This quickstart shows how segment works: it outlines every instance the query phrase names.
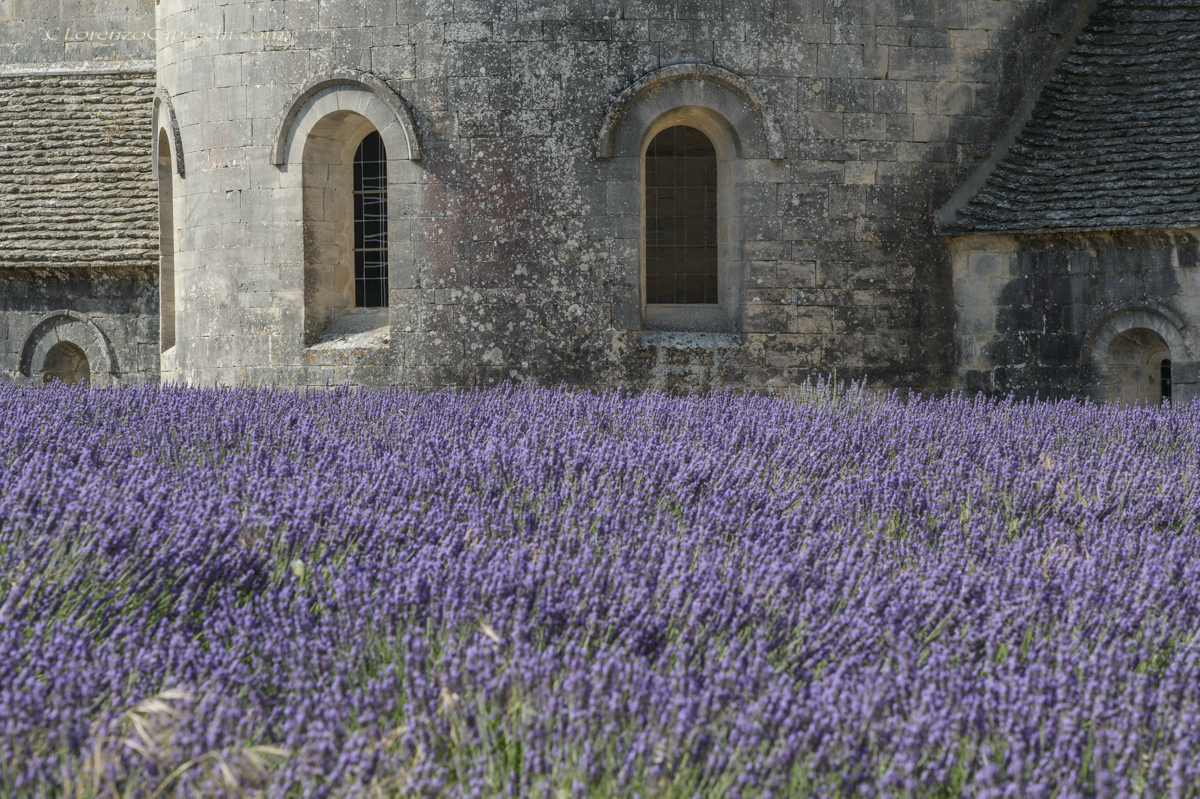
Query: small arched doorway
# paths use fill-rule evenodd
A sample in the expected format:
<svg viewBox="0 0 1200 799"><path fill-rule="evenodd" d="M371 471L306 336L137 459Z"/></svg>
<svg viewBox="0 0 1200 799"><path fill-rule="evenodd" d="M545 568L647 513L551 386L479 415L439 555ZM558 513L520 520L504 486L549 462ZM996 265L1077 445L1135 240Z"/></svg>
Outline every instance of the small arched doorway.
<svg viewBox="0 0 1200 799"><path fill-rule="evenodd" d="M72 384L81 383L85 385L90 383L91 371L87 356L81 348L69 342L58 342L47 352L43 367L43 382L48 383L55 381L59 381L65 384Z"/></svg>
<svg viewBox="0 0 1200 799"><path fill-rule="evenodd" d="M1144 328L1133 328L1125 331L1116 336L1109 345L1106 358L1106 398L1109 403L1118 403L1123 406L1142 405L1158 405L1165 399L1171 399L1171 353L1165 341L1157 332Z"/></svg>

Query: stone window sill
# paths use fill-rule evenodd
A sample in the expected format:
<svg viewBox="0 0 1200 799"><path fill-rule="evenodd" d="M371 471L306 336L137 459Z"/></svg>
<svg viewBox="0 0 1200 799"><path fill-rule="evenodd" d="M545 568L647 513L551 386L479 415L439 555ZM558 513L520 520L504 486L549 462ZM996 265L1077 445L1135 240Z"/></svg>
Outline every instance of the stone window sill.
<svg viewBox="0 0 1200 799"><path fill-rule="evenodd" d="M733 334L737 332L722 307L718 305L682 304L647 304L643 306L642 321L642 329L648 331Z"/></svg>
<svg viewBox="0 0 1200 799"><path fill-rule="evenodd" d="M642 346L670 349L739 349L744 345L743 335L728 333L679 332L647 330L642 332L641 341Z"/></svg>
<svg viewBox="0 0 1200 799"><path fill-rule="evenodd" d="M350 310L324 330L319 338L310 348L316 350L381 349L389 347L390 319L388 308L365 308Z"/></svg>
<svg viewBox="0 0 1200 799"><path fill-rule="evenodd" d="M736 330L720 305L648 304L643 307L641 339L643 346L679 349L735 349L743 346L743 338Z"/></svg>

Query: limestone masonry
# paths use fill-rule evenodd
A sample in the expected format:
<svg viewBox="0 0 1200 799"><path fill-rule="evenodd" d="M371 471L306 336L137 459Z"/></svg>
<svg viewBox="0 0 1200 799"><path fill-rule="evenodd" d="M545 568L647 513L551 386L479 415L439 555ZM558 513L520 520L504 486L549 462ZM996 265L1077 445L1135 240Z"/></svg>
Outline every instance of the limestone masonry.
<svg viewBox="0 0 1200 799"><path fill-rule="evenodd" d="M239 0L0 1L0 372L17 381L242 383L467 386L509 381L631 387L785 387L825 373L878 386L1157 403L1192 399L1200 372L1200 0Z"/></svg>

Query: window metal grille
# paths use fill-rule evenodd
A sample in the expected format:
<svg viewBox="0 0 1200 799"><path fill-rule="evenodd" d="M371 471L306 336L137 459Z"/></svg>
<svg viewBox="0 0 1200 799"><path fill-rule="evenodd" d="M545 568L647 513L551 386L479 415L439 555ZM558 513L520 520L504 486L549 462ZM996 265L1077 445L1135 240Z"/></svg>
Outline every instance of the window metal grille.
<svg viewBox="0 0 1200 799"><path fill-rule="evenodd" d="M646 222L646 302L653 303L717 304L718 300L717 164L715 149L703 132L685 126L676 126L661 131L650 143L645 160Z"/></svg>
<svg viewBox="0 0 1200 799"><path fill-rule="evenodd" d="M387 307L388 301L387 246L386 150L378 132L372 132L359 144L354 161L354 217L355 307Z"/></svg>

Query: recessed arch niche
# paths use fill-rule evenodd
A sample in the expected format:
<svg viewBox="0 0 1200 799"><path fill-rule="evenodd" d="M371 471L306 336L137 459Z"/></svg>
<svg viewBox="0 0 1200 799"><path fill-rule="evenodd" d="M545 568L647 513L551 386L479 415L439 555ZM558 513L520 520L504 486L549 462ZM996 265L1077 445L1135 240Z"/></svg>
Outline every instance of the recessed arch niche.
<svg viewBox="0 0 1200 799"><path fill-rule="evenodd" d="M1084 348L1084 360L1093 372L1094 398L1099 402L1127 406L1160 404L1163 398L1163 377L1168 376L1172 403L1190 401L1195 393L1197 352L1192 333L1178 316L1166 308L1140 303L1114 309L1088 334Z"/></svg>
<svg viewBox="0 0 1200 799"><path fill-rule="evenodd" d="M46 314L36 320L25 337L21 352L20 373L25 379L40 383L56 377L66 383L68 375L75 382L85 381L93 385L105 385L114 378L114 362L109 344L103 333L91 320L73 311L62 309Z"/></svg>

